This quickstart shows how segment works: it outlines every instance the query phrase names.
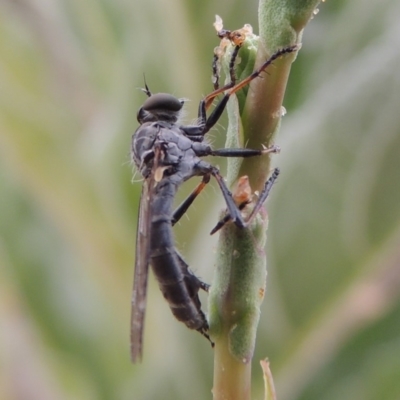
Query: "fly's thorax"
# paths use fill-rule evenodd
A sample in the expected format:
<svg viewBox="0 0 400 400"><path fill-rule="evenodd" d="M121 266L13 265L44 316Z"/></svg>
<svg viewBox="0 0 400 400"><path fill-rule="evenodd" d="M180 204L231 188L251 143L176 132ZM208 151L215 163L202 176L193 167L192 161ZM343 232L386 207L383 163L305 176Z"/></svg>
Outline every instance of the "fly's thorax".
<svg viewBox="0 0 400 400"><path fill-rule="evenodd" d="M154 144L156 140L158 132L158 128L151 123L145 123L140 126L135 132L132 137L131 152L132 158L136 166L140 169L145 162L146 164L146 160L154 151Z"/></svg>

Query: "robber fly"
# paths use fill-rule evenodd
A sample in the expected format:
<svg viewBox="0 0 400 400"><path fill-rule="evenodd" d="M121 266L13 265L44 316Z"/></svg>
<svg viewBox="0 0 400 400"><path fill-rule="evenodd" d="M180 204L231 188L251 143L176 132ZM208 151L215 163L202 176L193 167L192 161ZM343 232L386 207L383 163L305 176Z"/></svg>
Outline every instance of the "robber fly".
<svg viewBox="0 0 400 400"><path fill-rule="evenodd" d="M146 84L143 90L148 97L137 113L137 119L140 125L134 134L132 140L132 159L144 179L140 204L137 232L136 252L131 321L131 357L133 362L140 361L142 356L144 319L145 315L148 269L150 264L160 288L174 316L190 329L196 330L210 340L208 333L208 323L202 310L198 293L200 289L207 291L209 287L192 273L187 264L174 246L172 227L179 220L212 177L216 179L227 206L227 217L218 225L218 229L230 219L240 228L244 228L257 213L265 200L269 190L279 171L276 171L267 183L248 220L244 221L240 210L244 206L236 204L218 169L200 158L207 156L238 157L251 157L279 151L275 146L259 150L255 149L235 148L213 150L204 140L207 132L216 124L224 110L230 96L248 84L257 77L278 57L296 50L296 46L281 49L268 59L262 66L241 82L236 83L233 69L235 60L240 46L236 46L231 59L231 81L226 85L215 90L199 102L198 123L191 125L180 125L178 121L184 101L166 93L152 94ZM196 175L203 179L184 202L173 212L173 202L178 189L183 183ZM224 95L208 117L206 112L213 101L220 94Z"/></svg>

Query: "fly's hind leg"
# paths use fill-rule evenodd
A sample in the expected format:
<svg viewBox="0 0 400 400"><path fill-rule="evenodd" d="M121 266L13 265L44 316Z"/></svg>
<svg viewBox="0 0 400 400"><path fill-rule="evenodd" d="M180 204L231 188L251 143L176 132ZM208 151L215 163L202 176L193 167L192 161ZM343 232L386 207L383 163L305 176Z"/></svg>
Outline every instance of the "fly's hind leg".
<svg viewBox="0 0 400 400"><path fill-rule="evenodd" d="M277 167L266 183L249 217L245 221L243 218L241 212L245 204L241 204L237 205L230 190L227 186L224 179L218 169L205 161L200 161L196 167L201 175L212 175L216 180L219 186L225 201L227 207L229 218L222 219L213 230L213 234L223 226L230 220L237 226L240 228L246 228L253 220L266 200L272 187L278 176L280 171Z"/></svg>
<svg viewBox="0 0 400 400"><path fill-rule="evenodd" d="M249 226L267 199L271 189L277 178L280 172L277 167L273 172L271 176L267 181L255 204L253 209L251 213L245 222L245 226ZM211 231L210 233L211 235L215 233L223 227L227 223L232 220L232 216L228 213L225 217L221 219ZM237 206L239 210L243 210L246 205L251 201L245 200Z"/></svg>
<svg viewBox="0 0 400 400"><path fill-rule="evenodd" d="M200 288L203 290L208 293L211 286L211 285L208 284L202 281L200 281Z"/></svg>
<svg viewBox="0 0 400 400"><path fill-rule="evenodd" d="M211 339L208 333L209 328L207 323L207 327L202 327L196 330L200 333L200 334L206 338L210 343L212 348L214 348L215 344Z"/></svg>

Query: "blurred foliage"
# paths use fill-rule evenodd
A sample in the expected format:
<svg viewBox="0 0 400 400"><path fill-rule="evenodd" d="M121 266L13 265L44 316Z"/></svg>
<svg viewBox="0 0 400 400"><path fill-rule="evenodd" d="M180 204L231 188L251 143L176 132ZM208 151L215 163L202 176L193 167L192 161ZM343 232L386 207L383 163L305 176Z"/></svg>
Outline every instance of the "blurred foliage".
<svg viewBox="0 0 400 400"><path fill-rule="evenodd" d="M198 99L210 90L212 49L218 44L212 25L215 13L222 16L227 28L237 28L248 22L257 28L257 1L173 1L82 0L63 1L3 0L0 4L0 399L211 399L212 375L212 352L204 338L175 321L152 279L149 292L144 363L134 367L129 360L129 326L136 218L141 182L132 183L132 169L129 159L130 136L137 126L136 111L145 97L138 88L143 86L143 72L152 91L170 92L189 99L187 119L195 118ZM393 0L377 2L356 0L324 3L305 31L302 50L294 65L285 102L289 112L283 121L281 134L276 140L284 151L273 162L283 170L269 203L270 224L268 245L269 277L254 362L253 398L262 398L263 382L258 360L269 356L279 399L335 399L392 400L400 398L400 192L398 188L400 164L400 81L398 71L400 60L399 3ZM215 242L207 235L222 205L218 192L210 187L176 229L177 244L197 274L211 281ZM215 146L224 143L225 128L222 124L210 135Z"/></svg>

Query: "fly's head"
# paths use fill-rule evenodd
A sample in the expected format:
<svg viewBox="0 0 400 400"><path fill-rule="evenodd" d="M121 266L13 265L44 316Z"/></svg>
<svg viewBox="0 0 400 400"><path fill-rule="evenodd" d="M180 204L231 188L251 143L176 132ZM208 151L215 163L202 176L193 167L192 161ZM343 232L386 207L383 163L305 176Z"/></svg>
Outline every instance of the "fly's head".
<svg viewBox="0 0 400 400"><path fill-rule="evenodd" d="M137 113L137 119L140 124L147 122L152 122L161 121L168 122L173 124L177 122L184 103L184 100L176 98L175 96L165 93L161 93L153 94L145 91L149 96Z"/></svg>

